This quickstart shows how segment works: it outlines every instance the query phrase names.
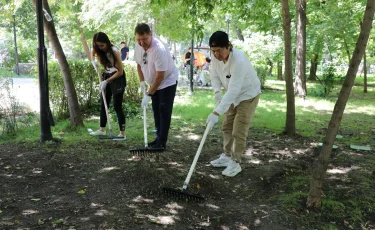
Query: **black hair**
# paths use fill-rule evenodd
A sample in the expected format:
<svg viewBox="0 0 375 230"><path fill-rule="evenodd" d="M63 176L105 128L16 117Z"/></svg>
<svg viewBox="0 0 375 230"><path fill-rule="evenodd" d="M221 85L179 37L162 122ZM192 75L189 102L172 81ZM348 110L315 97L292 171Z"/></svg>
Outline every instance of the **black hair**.
<svg viewBox="0 0 375 230"><path fill-rule="evenodd" d="M135 28L135 34L143 35L146 34L151 34L151 30L148 24L144 23L138 23L136 27Z"/></svg>
<svg viewBox="0 0 375 230"><path fill-rule="evenodd" d="M230 44L229 39L227 33L226 33L222 31L215 31L211 36L209 40L209 46L212 47L227 47L231 46L231 42Z"/></svg>
<svg viewBox="0 0 375 230"><path fill-rule="evenodd" d="M112 67L112 65L106 54L106 52L109 53L113 58L114 62L114 68L117 60L112 49L113 44L111 42L106 34L102 32L98 32L93 36L93 40L92 45L93 43L93 48L96 54L100 57L99 60L100 62L106 69ZM107 51L105 52L100 49L99 48L96 44L96 42L106 43L104 44L106 44L108 48Z"/></svg>

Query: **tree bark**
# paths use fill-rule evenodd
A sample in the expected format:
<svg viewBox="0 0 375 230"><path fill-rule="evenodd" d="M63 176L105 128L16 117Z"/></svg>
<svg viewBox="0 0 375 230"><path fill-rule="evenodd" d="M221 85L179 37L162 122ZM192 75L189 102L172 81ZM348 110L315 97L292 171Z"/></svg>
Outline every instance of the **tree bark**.
<svg viewBox="0 0 375 230"><path fill-rule="evenodd" d="M289 135L295 135L295 103L293 81L292 58L291 34L291 21L289 9L289 4L288 0L282 0L282 7L283 23L284 35L285 57L285 77L286 85L287 103L286 120L285 133Z"/></svg>
<svg viewBox="0 0 375 230"><path fill-rule="evenodd" d="M283 79L282 70L282 63L283 62L279 61L277 63L277 72L278 70L277 79L280 80L285 80Z"/></svg>
<svg viewBox="0 0 375 230"><path fill-rule="evenodd" d="M70 121L72 125L77 126L83 126L83 121L81 112L79 106L77 95L74 86L68 63L58 38L53 21L49 22L44 19L44 29L51 43L60 67L63 78L66 93L68 101L70 117ZM48 2L47 0L43 0L43 7L52 17ZM36 0L33 0L34 8L36 4Z"/></svg>
<svg viewBox="0 0 375 230"><path fill-rule="evenodd" d="M364 56L363 60L364 58L364 90L363 88L364 93L367 93L368 92L367 87L367 63L366 56L366 52L365 50Z"/></svg>
<svg viewBox="0 0 375 230"><path fill-rule="evenodd" d="M296 57L295 80L295 94L301 97L306 98L306 0L296 0L297 27L296 28Z"/></svg>
<svg viewBox="0 0 375 230"><path fill-rule="evenodd" d="M268 76L271 76L272 75L273 67L273 63L271 59L269 58L267 58L267 64L270 66L268 72Z"/></svg>
<svg viewBox="0 0 375 230"><path fill-rule="evenodd" d="M236 27L236 34L238 39L243 42L244 41L244 37L242 33L242 30L236 26L235 29Z"/></svg>
<svg viewBox="0 0 375 230"><path fill-rule="evenodd" d="M313 54L313 56L311 60L311 64L309 77L308 80L315 81L316 81L316 75L318 63L318 54L314 53L316 54Z"/></svg>
<svg viewBox="0 0 375 230"><path fill-rule="evenodd" d="M358 68L365 51L372 25L375 9L375 0L367 0L363 23L352 57L350 61L348 70L342 87L335 105L331 119L329 123L327 132L323 142L323 145L319 156L313 171L309 194L307 201L307 206L311 208L321 208L321 198L325 175L329 164L330 155L335 138L341 122L346 105L352 89Z"/></svg>
<svg viewBox="0 0 375 230"><path fill-rule="evenodd" d="M80 36L81 42L85 51L85 53L89 61L91 61L91 54L88 46L87 41L84 35L83 28L82 30L81 24L78 18L77 19L77 23L78 29L80 33Z"/></svg>

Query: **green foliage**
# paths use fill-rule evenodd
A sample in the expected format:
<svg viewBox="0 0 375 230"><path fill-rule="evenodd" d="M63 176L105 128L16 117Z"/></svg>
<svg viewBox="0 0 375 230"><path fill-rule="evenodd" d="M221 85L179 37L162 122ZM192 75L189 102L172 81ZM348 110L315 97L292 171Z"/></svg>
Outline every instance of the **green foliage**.
<svg viewBox="0 0 375 230"><path fill-rule="evenodd" d="M254 67L257 73L257 75L259 78L261 83L261 87L262 89L264 88L268 73L268 70L266 65L258 65L254 66Z"/></svg>
<svg viewBox="0 0 375 230"><path fill-rule="evenodd" d="M327 199L329 198L325 198L323 199L322 200L322 205L321 209L326 213L327 213L325 217L326 218L329 220L329 219L338 217L339 216L345 216L344 214L346 210L345 207L345 205L341 202L333 200Z"/></svg>
<svg viewBox="0 0 375 230"><path fill-rule="evenodd" d="M321 79L320 80L320 86L319 84L316 88L312 89L311 94L315 96L321 97L325 97L329 95L332 91L335 85L335 78L336 78L335 74L336 70L334 67L330 66L324 70L324 73Z"/></svg>
<svg viewBox="0 0 375 230"><path fill-rule="evenodd" d="M37 63L37 51L35 47L37 47L37 41L35 40L27 40L23 42L18 42L18 51L19 63Z"/></svg>
<svg viewBox="0 0 375 230"><path fill-rule="evenodd" d="M19 131L29 127L36 123L32 121L35 115L31 112L28 112L28 109L19 102L14 95L14 90L12 86L12 72L4 72L5 76L3 75L0 79L0 126L2 130L1 139L8 139L13 137L17 135Z"/></svg>

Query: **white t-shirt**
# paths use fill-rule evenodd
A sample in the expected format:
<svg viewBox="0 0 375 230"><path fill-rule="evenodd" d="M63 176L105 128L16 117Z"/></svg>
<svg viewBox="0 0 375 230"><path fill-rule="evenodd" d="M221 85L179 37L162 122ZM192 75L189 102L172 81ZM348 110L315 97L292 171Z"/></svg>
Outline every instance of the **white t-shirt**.
<svg viewBox="0 0 375 230"><path fill-rule="evenodd" d="M108 53L106 53L106 55L112 65L112 67L106 69L105 72L110 73L116 72L119 70L113 66L115 65L114 61L114 57ZM118 49L116 47L112 46L112 49L114 53L118 52Z"/></svg>
<svg viewBox="0 0 375 230"><path fill-rule="evenodd" d="M232 52L230 52L228 60L226 63L225 62L217 60L213 55L211 63L210 72L211 82L214 92L221 91L222 86L226 91L226 92L222 99L220 104L215 108L215 111L220 114L226 112L229 108L232 103L235 107L241 102L255 97L261 93L260 82L256 72L245 53L232 47Z"/></svg>
<svg viewBox="0 0 375 230"><path fill-rule="evenodd" d="M158 90L165 88L172 85L176 84L178 77L179 73L177 68L174 63L168 46L158 39L153 37L151 45L146 52L140 45L136 43L135 48L135 59L136 63L140 65L145 81L150 85L152 85L155 79L156 75L156 71L165 71L164 79L158 88ZM144 59L145 52L147 54Z"/></svg>

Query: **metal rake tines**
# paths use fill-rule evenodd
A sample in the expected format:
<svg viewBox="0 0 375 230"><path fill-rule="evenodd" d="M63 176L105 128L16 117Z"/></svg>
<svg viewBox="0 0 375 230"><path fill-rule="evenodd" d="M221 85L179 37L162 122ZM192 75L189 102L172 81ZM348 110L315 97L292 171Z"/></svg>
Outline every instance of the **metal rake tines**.
<svg viewBox="0 0 375 230"><path fill-rule="evenodd" d="M164 151L164 149L162 148L154 148L152 149L146 148L142 149L131 149L129 150L132 155L137 156L146 157L150 156L155 155Z"/></svg>
<svg viewBox="0 0 375 230"><path fill-rule="evenodd" d="M196 193L192 193L186 190L181 189L167 188L163 188L164 195L165 194L169 196L172 196L180 200L191 201L201 202L205 200L205 198L200 194Z"/></svg>

